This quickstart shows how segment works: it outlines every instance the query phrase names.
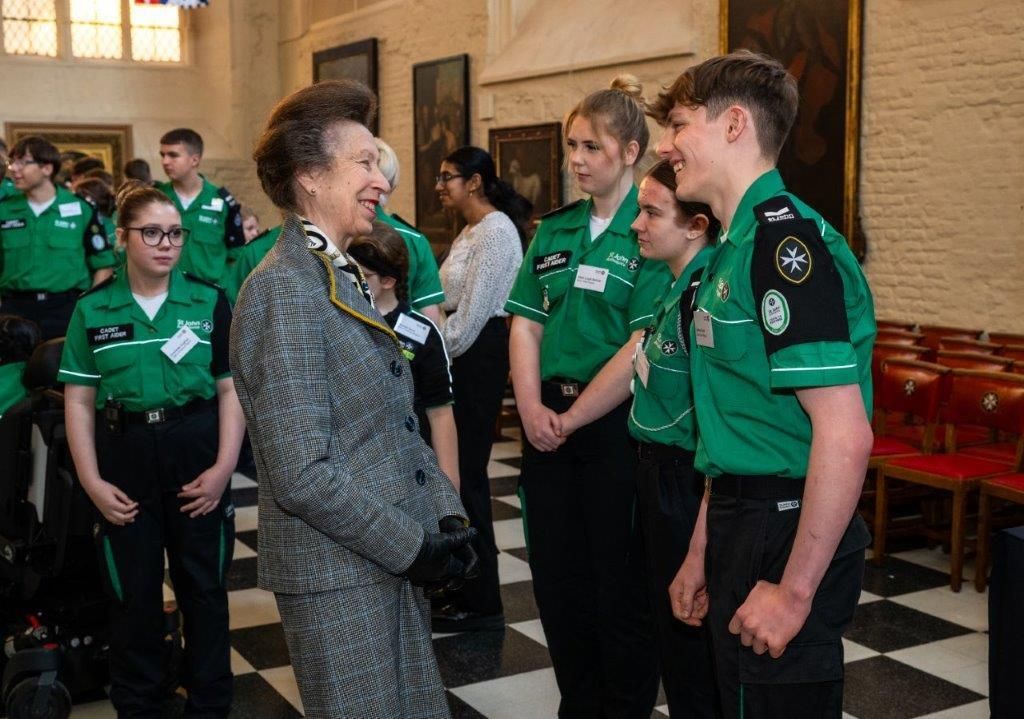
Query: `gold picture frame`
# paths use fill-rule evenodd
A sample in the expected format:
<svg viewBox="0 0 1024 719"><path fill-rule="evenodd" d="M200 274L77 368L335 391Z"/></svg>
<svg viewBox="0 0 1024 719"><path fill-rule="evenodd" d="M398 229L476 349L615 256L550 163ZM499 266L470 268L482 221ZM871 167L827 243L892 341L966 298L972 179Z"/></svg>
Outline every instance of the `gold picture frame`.
<svg viewBox="0 0 1024 719"><path fill-rule="evenodd" d="M562 125L558 122L527 126L504 128L493 128L489 130L489 149L494 160L498 176L507 181L533 205L532 218L535 222L542 215L561 206L563 193L562 180Z"/></svg>
<svg viewBox="0 0 1024 719"><path fill-rule="evenodd" d="M797 79L800 87L800 108L796 121L779 159L779 167L788 188L821 213L831 223L842 230L856 256L862 261L866 253L866 240L861 227L858 204L863 0L720 0L719 46L722 52L745 48L771 55L781 61Z"/></svg>
<svg viewBox="0 0 1024 719"><path fill-rule="evenodd" d="M132 136L132 127L127 125L70 124L61 123L6 122L4 132L10 146L26 136L40 135L52 143L62 152L77 150L102 160L106 168L114 177L116 186L123 181L123 170L125 163L133 157Z"/></svg>

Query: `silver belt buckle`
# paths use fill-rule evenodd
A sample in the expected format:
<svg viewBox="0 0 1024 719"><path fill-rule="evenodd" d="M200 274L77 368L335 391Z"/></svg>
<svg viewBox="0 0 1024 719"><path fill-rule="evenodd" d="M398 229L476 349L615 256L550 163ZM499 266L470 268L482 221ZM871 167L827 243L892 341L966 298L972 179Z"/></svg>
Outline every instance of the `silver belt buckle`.
<svg viewBox="0 0 1024 719"><path fill-rule="evenodd" d="M36 294L36 300L37 302L41 302L46 300L48 296L48 293L44 292L39 292L37 293Z"/></svg>
<svg viewBox="0 0 1024 719"><path fill-rule="evenodd" d="M145 422L148 424L155 424L165 422L165 415L163 407L158 409L148 410L145 413Z"/></svg>
<svg viewBox="0 0 1024 719"><path fill-rule="evenodd" d="M560 383L561 393L563 397L575 397L579 396L579 385L576 383Z"/></svg>

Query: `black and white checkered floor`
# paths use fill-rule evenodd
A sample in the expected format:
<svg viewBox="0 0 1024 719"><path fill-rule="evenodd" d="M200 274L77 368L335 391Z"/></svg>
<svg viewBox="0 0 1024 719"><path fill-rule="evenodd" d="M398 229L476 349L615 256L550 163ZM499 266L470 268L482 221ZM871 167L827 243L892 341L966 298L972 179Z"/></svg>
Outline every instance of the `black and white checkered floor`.
<svg viewBox="0 0 1024 719"><path fill-rule="evenodd" d="M846 716L858 719L907 719L914 717L969 719L988 717L988 664L987 599L967 583L958 595L948 588L948 558L938 550L916 549L895 554L882 570L868 563L861 605L846 639ZM558 694L533 596L516 488L520 455L517 431L507 430L506 441L495 443L490 470L501 579L508 631L435 636L434 645L455 719L544 719L556 716ZM256 588L256 484L238 474L233 481L237 514L237 539L229 589L236 702L232 716L248 719L282 719L301 716L301 705L273 596ZM105 719L116 716L107 700L76 705L74 719ZM666 707L660 706L653 716L667 716ZM968 566L966 576L973 577L973 566Z"/></svg>

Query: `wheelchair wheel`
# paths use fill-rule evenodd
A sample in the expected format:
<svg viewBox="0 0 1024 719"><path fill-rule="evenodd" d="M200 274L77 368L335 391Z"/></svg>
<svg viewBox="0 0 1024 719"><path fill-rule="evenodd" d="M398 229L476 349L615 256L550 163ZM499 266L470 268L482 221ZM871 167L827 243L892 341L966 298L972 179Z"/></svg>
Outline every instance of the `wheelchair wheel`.
<svg viewBox="0 0 1024 719"><path fill-rule="evenodd" d="M39 707L35 706L35 702L38 692L46 691L40 686L40 679L38 675L20 680L9 693L6 699L6 711L8 719L66 719L70 716L72 704L70 695L67 689L61 682L57 681L50 687L49 696Z"/></svg>

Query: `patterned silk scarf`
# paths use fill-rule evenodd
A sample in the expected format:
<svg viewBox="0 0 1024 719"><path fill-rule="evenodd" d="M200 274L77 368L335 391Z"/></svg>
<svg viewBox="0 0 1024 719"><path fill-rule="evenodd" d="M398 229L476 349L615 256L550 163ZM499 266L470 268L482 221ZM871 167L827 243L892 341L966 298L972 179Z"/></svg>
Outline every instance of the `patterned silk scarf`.
<svg viewBox="0 0 1024 719"><path fill-rule="evenodd" d="M312 250L323 252L331 259L333 265L347 274L357 289L371 306L375 306L368 284L359 266L345 253L340 250L312 221L300 216L300 220L307 238L307 247Z"/></svg>

